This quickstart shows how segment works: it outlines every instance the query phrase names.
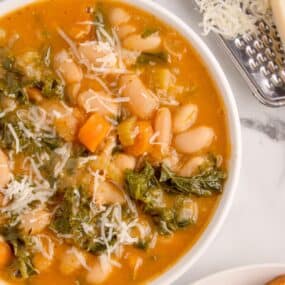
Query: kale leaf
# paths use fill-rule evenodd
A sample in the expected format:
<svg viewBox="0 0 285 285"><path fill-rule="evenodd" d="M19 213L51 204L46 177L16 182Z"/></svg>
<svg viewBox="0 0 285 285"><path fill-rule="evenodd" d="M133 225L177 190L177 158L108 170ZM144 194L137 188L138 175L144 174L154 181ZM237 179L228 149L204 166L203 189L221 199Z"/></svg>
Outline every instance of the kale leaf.
<svg viewBox="0 0 285 285"><path fill-rule="evenodd" d="M47 64L47 58L41 58L36 68L41 72L39 78L32 78L25 74L24 70L17 65L16 59L14 55L12 55L11 51L6 48L0 48L0 95L15 98L18 102L27 104L29 101L27 89L31 88L37 88L41 92L44 97L48 98L55 97L61 99L64 97L64 85L51 68Z"/></svg>
<svg viewBox="0 0 285 285"><path fill-rule="evenodd" d="M13 270L15 277L25 279L29 278L31 276L36 274L37 272L32 262L32 257L31 248L32 244L30 238L20 233L17 226L12 227L8 225L0 228L0 233L3 237L9 244L12 248L14 255L15 259L11 265L11 269Z"/></svg>
<svg viewBox="0 0 285 285"><path fill-rule="evenodd" d="M188 195L189 194L193 194L199 196L211 196L214 192L221 193L222 191L223 182L226 178L226 174L221 170L214 165L201 169L200 173L191 177L183 177L177 175L164 165L162 165L160 171L160 176L159 180L162 186L167 192L172 193Z"/></svg>
<svg viewBox="0 0 285 285"><path fill-rule="evenodd" d="M149 63L166 64L168 61L168 54L165 52L158 52L154 53L148 52L143 52L137 57L136 64L137 66L146 65L151 64Z"/></svg>
<svg viewBox="0 0 285 285"><path fill-rule="evenodd" d="M99 234L97 230L97 221L98 217L91 215L91 207L90 209L91 200L82 189L70 188L65 190L62 202L60 206L56 211L52 222L50 228L55 232L60 235L65 235L70 236L70 241L74 244L80 248L85 250L93 254L99 254L107 249L106 248L105 245L95 240L97 236L98 238ZM83 227L92 228L92 230L88 231Z"/></svg>
<svg viewBox="0 0 285 285"><path fill-rule="evenodd" d="M225 172L217 167L216 159L210 157L205 165L201 167L199 173L190 177L179 176L170 170L167 166L162 164L158 167L153 167L147 161L144 167L139 171L127 170L125 176L126 185L134 199L137 199L149 191L149 189L155 188L159 188L169 193L187 195L192 194L198 196L210 196L214 193L221 193L222 191L223 183L226 177Z"/></svg>
<svg viewBox="0 0 285 285"><path fill-rule="evenodd" d="M211 158L200 170L198 174L191 177L182 177L177 175L164 165L153 167L150 163L146 162L143 168L138 171L128 169L125 173L125 186L131 198L142 205L144 212L150 215L153 221L157 226L160 234L169 234L183 227L196 222L197 216L195 202L188 196L210 196L214 193L221 193L224 180L226 176L224 172L217 167L216 160ZM170 194L174 197L174 205L165 204L165 197Z"/></svg>

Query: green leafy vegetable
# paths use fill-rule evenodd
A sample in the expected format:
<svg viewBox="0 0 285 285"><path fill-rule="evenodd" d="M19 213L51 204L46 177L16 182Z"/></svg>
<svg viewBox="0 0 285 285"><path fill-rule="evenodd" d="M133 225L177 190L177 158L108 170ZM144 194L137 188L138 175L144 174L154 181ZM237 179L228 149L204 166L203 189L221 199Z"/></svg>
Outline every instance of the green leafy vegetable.
<svg viewBox="0 0 285 285"><path fill-rule="evenodd" d="M100 27L100 29L104 29L107 34L109 34L112 38L112 34L111 30L110 25L104 12L103 4L102 2L98 2L96 6L94 12L94 25L98 27ZM107 41L108 40L105 34L104 33L100 33L103 40Z"/></svg>
<svg viewBox="0 0 285 285"><path fill-rule="evenodd" d="M151 52L142 52L138 57L136 61L136 65L140 66L141 65L147 65L151 63L164 64L166 64L168 61L168 54L165 52L149 53Z"/></svg>
<svg viewBox="0 0 285 285"><path fill-rule="evenodd" d="M226 176L224 172L220 170L214 165L208 167L203 170L198 174L191 177L184 177L178 176L163 164L160 170L160 176L159 180L162 186L167 192L172 193L188 195L189 194L193 194L199 196L211 196L213 192L221 193L222 189L223 181L225 180Z"/></svg>
<svg viewBox="0 0 285 285"><path fill-rule="evenodd" d="M28 52L21 57L21 64L17 64L16 59L8 49L4 48L0 48L0 97L5 96L15 98L19 103L23 104L23 103L27 104L29 101L27 92L27 88L34 87L38 88L41 92L43 96L49 98L54 97L62 99L64 96L64 85L50 67L50 48L44 49L44 54L42 58L35 52ZM37 74L36 78L30 76L25 70L26 66L31 66L31 69Z"/></svg>
<svg viewBox="0 0 285 285"><path fill-rule="evenodd" d="M141 203L144 211L151 216L154 222L158 227L160 234L168 234L182 227L195 223L196 219L196 209L195 204L189 195L200 196L210 196L214 192L219 193L222 191L222 187L225 176L224 172L217 167L216 160L211 159L204 167L200 169L200 173L191 177L182 177L176 175L165 166L153 167L147 161L142 169L138 171L128 170L125 173L125 182L126 188L132 199ZM170 194L174 197L174 205L168 205L165 202L165 197Z"/></svg>
<svg viewBox="0 0 285 285"><path fill-rule="evenodd" d="M63 145L64 141L58 136L54 136L54 134L46 131L39 132L35 132L35 126L31 122L19 122L15 112L13 112L0 119L0 147L10 150L16 150L16 145L15 140L10 130L9 125L13 128L19 140L19 144L27 155L32 155L36 153L40 153L44 152L51 153L54 149L59 147ZM31 133L35 134L32 136L28 135L27 133L31 134ZM20 123L25 127L20 127ZM26 110L22 108L17 110Z"/></svg>
<svg viewBox="0 0 285 285"><path fill-rule="evenodd" d="M178 176L165 165L161 165L155 168L146 162L145 167L138 172L129 170L126 173L125 177L127 186L136 200L141 194L146 192L150 189L155 188L160 188L169 193L188 195L192 194L198 196L210 196L214 192L221 193L222 191L223 182L226 178L226 174L222 170L217 167L216 160L211 157L200 170L200 172L196 175L189 177Z"/></svg>
<svg viewBox="0 0 285 285"><path fill-rule="evenodd" d="M70 235L70 241L80 248L94 254L98 254L106 250L106 246L101 242L99 242L97 238L100 236L98 224L99 217L101 216L93 215L90 207L91 203L91 199L86 195L82 189L69 188L65 190L63 201L60 206L55 213L54 218L50 227L54 231L58 234L63 235ZM114 235L114 239L116 238Z"/></svg>
<svg viewBox="0 0 285 285"><path fill-rule="evenodd" d="M33 275L35 275L37 272L32 262L32 243L29 237L21 234L17 227L3 226L5 227L0 228L0 232L3 237L10 245L12 247L15 259L10 268L14 271L14 276L18 278L26 279Z"/></svg>
<svg viewBox="0 0 285 285"><path fill-rule="evenodd" d="M2 95L3 96L11 97L17 99L21 103L27 103L28 99L26 91L22 87L24 84L24 76L22 72L16 67L15 63L15 59L9 50L5 48L0 48L0 99Z"/></svg>
<svg viewBox="0 0 285 285"><path fill-rule="evenodd" d="M141 35L143 37L141 38L146 38L157 32L159 30L156 28L146 28Z"/></svg>
<svg viewBox="0 0 285 285"><path fill-rule="evenodd" d="M32 82L32 87L35 87L39 89L44 97L48 98L52 98L55 97L61 99L65 98L64 97L64 87L60 80L55 77L51 75L48 75L40 80Z"/></svg>

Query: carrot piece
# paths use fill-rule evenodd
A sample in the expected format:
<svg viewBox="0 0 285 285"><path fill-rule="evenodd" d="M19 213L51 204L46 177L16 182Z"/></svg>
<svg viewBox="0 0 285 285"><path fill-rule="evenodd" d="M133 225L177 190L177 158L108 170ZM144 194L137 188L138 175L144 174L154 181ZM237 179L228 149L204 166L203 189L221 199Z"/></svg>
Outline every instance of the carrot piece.
<svg viewBox="0 0 285 285"><path fill-rule="evenodd" d="M110 128L110 124L100 115L96 113L89 117L85 123L81 128L79 131L79 133L78 137L80 142L88 148L91 152L95 152L95 151L97 147L100 143L105 138L108 133Z"/></svg>
<svg viewBox="0 0 285 285"><path fill-rule="evenodd" d="M138 128L138 134L135 139L134 144L125 148L125 152L131 155L138 156L139 156L149 151L151 146L150 142L150 138L151 138L153 134L153 130L150 122L148 121L138 121L136 125Z"/></svg>

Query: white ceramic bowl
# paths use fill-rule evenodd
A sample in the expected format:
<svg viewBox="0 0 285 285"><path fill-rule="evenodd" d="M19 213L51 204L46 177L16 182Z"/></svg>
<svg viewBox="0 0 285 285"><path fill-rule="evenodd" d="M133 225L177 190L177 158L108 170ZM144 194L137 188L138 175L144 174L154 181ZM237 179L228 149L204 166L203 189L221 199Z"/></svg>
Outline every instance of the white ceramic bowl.
<svg viewBox="0 0 285 285"><path fill-rule="evenodd" d="M240 123L237 108L233 94L226 77L215 57L197 34L192 29L176 16L161 6L149 0L121 0L144 10L154 15L175 29L187 39L194 48L198 51L203 61L206 65L215 83L224 102L226 110L226 114L228 122L230 139L232 150L229 166L229 173L224 192L219 205L209 225L192 249L181 258L166 272L154 280L152 284L159 285L169 284L180 277L197 260L206 249L214 238L224 221L232 202L239 175L241 162L241 138ZM0 5L0 16L31 3L37 0L4 0Z"/></svg>

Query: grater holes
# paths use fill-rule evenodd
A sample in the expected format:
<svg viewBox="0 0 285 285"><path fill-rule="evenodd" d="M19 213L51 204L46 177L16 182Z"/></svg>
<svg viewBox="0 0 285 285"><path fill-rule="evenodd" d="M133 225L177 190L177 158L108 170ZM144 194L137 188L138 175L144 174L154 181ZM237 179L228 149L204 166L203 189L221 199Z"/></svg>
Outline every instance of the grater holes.
<svg viewBox="0 0 285 285"><path fill-rule="evenodd" d="M225 40L234 57L237 59L246 76L248 76L253 84L254 93L258 98L257 94L262 95L265 101L269 105L280 105L280 100L278 104L272 103L272 97L277 98L284 98L283 104L285 105L285 98L284 94L285 88L285 46L281 45L279 36L276 29L272 25L262 20L257 23L257 29L255 33L250 35L241 36L232 41Z"/></svg>
<svg viewBox="0 0 285 285"><path fill-rule="evenodd" d="M270 81L275 88L277 88L282 87L283 83L281 79L277 74L273 74L270 79Z"/></svg>
<svg viewBox="0 0 285 285"><path fill-rule="evenodd" d="M261 37L261 39L263 43L266 47L271 47L272 45L272 41L267 35L263 34Z"/></svg>
<svg viewBox="0 0 285 285"><path fill-rule="evenodd" d="M270 71L268 71L268 70L265 66L261 66L260 69L261 74L266 77L268 77L270 75Z"/></svg>
<svg viewBox="0 0 285 285"><path fill-rule="evenodd" d="M271 59L275 58L275 54L270 48L266 48L264 51L264 55L265 54L267 58Z"/></svg>
<svg viewBox="0 0 285 285"><path fill-rule="evenodd" d="M283 54L284 52L284 48L282 44L280 43L278 43L277 48L278 51Z"/></svg>
<svg viewBox="0 0 285 285"><path fill-rule="evenodd" d="M250 46L248 46L250 45L246 46L245 50L246 54L250 57L254 56L256 54L256 50Z"/></svg>
<svg viewBox="0 0 285 285"><path fill-rule="evenodd" d="M251 57L248 61L248 64L251 70L253 71L257 70L258 66L259 68L259 63L258 63L252 58Z"/></svg>
<svg viewBox="0 0 285 285"><path fill-rule="evenodd" d="M260 64L262 64L268 61L268 58L263 55L262 53L258 53L256 57L257 62Z"/></svg>
<svg viewBox="0 0 285 285"><path fill-rule="evenodd" d="M264 21L260 21L257 25L258 29L263 33L268 33L270 32L270 28Z"/></svg>
<svg viewBox="0 0 285 285"><path fill-rule="evenodd" d="M273 73L274 72L279 69L278 68L278 67L273 61L269 61L267 65L268 70Z"/></svg>
<svg viewBox="0 0 285 285"><path fill-rule="evenodd" d="M271 81L270 80L266 80L264 84L266 85L264 86L270 90L274 90L275 88Z"/></svg>
<svg viewBox="0 0 285 285"><path fill-rule="evenodd" d="M274 31L273 36L274 39L278 41L281 41L281 39L278 31Z"/></svg>
<svg viewBox="0 0 285 285"><path fill-rule="evenodd" d="M260 51L264 49L264 46L262 42L258 40L255 40L253 43L254 48L258 51Z"/></svg>
<svg viewBox="0 0 285 285"><path fill-rule="evenodd" d="M245 42L245 43L249 44L253 41L253 37L251 36L252 35L246 34L242 37Z"/></svg>
<svg viewBox="0 0 285 285"><path fill-rule="evenodd" d="M240 38L236 38L234 42L236 47L239 49L244 49L245 48L245 44L244 40Z"/></svg>

